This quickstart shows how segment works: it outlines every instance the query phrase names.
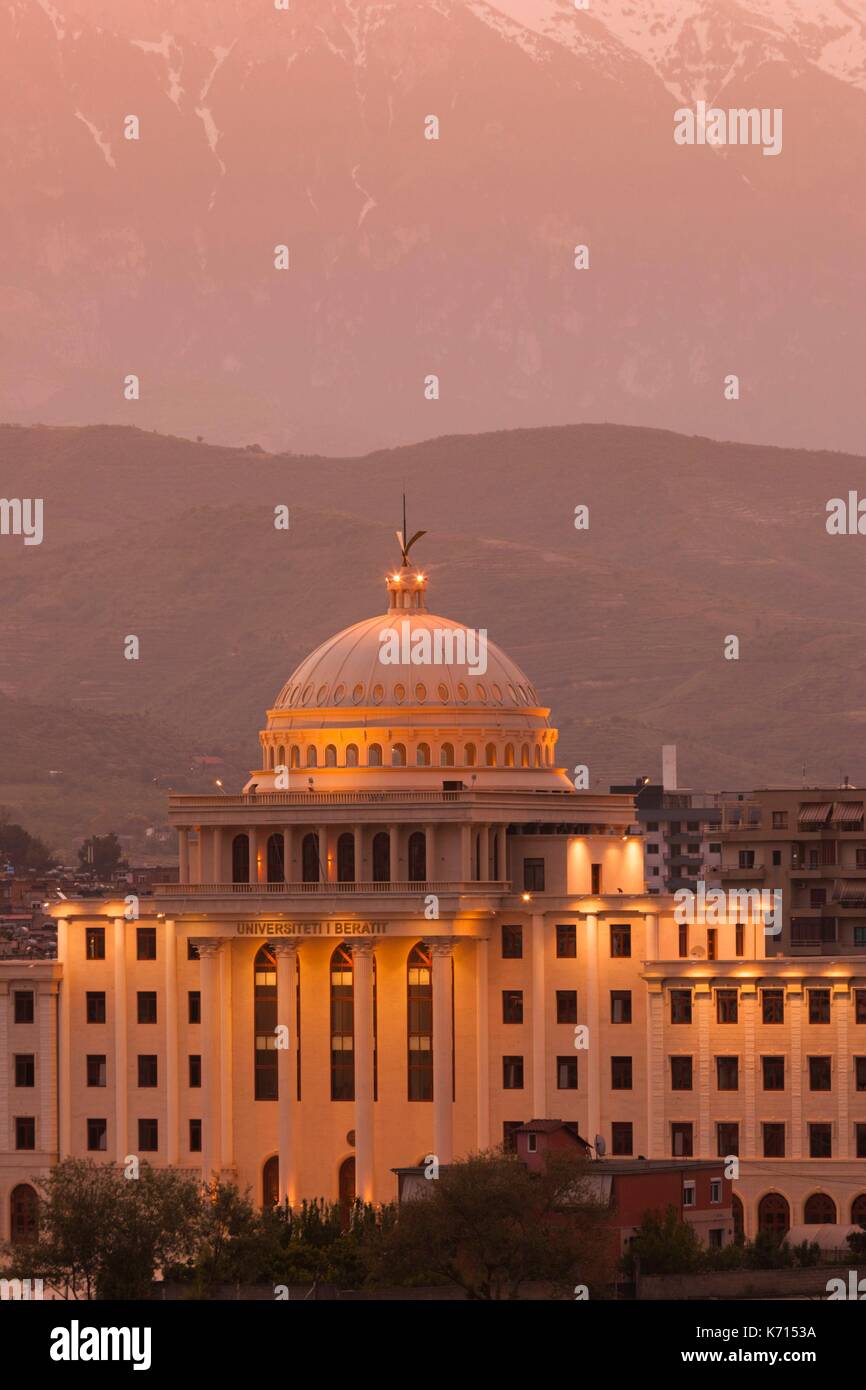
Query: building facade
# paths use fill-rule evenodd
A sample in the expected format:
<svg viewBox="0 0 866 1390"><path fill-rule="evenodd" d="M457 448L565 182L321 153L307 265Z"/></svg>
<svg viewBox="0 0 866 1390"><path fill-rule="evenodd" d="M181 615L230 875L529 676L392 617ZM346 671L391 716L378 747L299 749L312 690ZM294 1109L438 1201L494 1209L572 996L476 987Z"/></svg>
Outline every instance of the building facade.
<svg viewBox="0 0 866 1390"><path fill-rule="evenodd" d="M405 566L387 580L388 612L339 632L299 665L266 716L259 766L240 795L173 796L169 813L179 835L180 882L157 886L152 897L66 900L52 908L58 931L57 962L0 962L0 1238L24 1236L32 1219L32 1178L67 1154L126 1163L128 1156L234 1178L262 1201L322 1196L389 1202L396 1196L394 1169L496 1146L531 1119L561 1118L616 1159L734 1159L734 1219L749 1233L819 1216L846 1222L866 1205L866 1003L866 959L855 957L767 960L763 919L715 926L712 953L685 943L669 897L645 893L643 848L632 796L575 791L556 761L556 731L525 673L491 643L480 658L467 629L425 610L426 579ZM396 660L381 660L387 632L398 635Z"/></svg>

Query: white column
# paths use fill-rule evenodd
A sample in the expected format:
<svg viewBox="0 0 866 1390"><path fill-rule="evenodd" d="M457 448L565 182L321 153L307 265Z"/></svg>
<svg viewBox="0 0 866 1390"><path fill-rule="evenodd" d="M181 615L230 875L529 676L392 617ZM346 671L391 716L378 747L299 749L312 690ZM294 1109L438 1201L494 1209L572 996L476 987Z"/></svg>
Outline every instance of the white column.
<svg viewBox="0 0 866 1390"><path fill-rule="evenodd" d="M202 1181L209 1182L222 1170L220 1107L220 1073L219 958L221 943L218 939L197 939L200 963L202 1058Z"/></svg>
<svg viewBox="0 0 866 1390"><path fill-rule="evenodd" d="M598 918L596 914L587 914L585 937L587 957L587 1024L589 1035L589 1047L587 1051L578 1053L578 1067L586 1058L587 1118L587 1141L594 1146L596 1137L601 1131L601 1069L602 1061L599 974Z"/></svg>
<svg viewBox="0 0 866 1390"><path fill-rule="evenodd" d="M398 828L395 824L388 827L389 835L389 852L390 856L389 875L390 881L394 883L399 881L399 851Z"/></svg>
<svg viewBox="0 0 866 1390"><path fill-rule="evenodd" d="M293 1206L298 1199L296 1138L297 1122L297 958L298 946L293 941L279 941L273 945L277 966L277 1016L280 1027L286 1029L289 1046L278 1048L278 1127L279 1163L279 1200Z"/></svg>
<svg viewBox="0 0 866 1390"><path fill-rule="evenodd" d="M179 1073L178 1040L177 957L176 922L167 919L164 923L164 937L165 1033L166 1042L165 1051L166 1121L167 1132L165 1138L166 1160L169 1165L177 1165L179 1155Z"/></svg>
<svg viewBox="0 0 866 1390"><path fill-rule="evenodd" d="M353 829L354 841L354 877L356 882L360 882L364 880L363 858L363 826L360 824L356 824Z"/></svg>
<svg viewBox="0 0 866 1390"><path fill-rule="evenodd" d="M215 883L220 883L224 882L223 857L223 826L214 826L212 832L212 848L211 881Z"/></svg>
<svg viewBox="0 0 866 1390"><path fill-rule="evenodd" d="M489 844L490 826L485 824L480 827L479 835L480 839L479 848L479 880L484 882L489 881L489 862L490 848Z"/></svg>
<svg viewBox="0 0 866 1390"><path fill-rule="evenodd" d="M10 1066L9 1029L10 1021L9 1010L11 997L8 980L0 980L0 1063L0 1134L4 1150L8 1148L10 1141ZM3 1225L8 1213L0 1213L0 1231L5 1236L9 1229Z"/></svg>
<svg viewBox="0 0 866 1390"><path fill-rule="evenodd" d="M258 828L253 826L248 828L247 832L249 845L249 873L248 878L250 885L259 882L258 856L259 842Z"/></svg>
<svg viewBox="0 0 866 1390"><path fill-rule="evenodd" d="M37 1063L40 1107L37 1141L37 1147L40 1151L55 1152L57 1148L57 1114L56 1099L57 1077L53 1063L57 1053L56 1010L58 995L58 986L55 980L41 982L37 991L39 1038Z"/></svg>
<svg viewBox="0 0 866 1390"><path fill-rule="evenodd" d="M424 825L425 845L425 876L428 881L435 880L437 876L435 853L435 827L431 824Z"/></svg>
<svg viewBox="0 0 866 1390"><path fill-rule="evenodd" d="M319 870L319 877L321 882L325 883L331 880L332 876L329 868L328 859L329 840L328 827L320 825L317 829L318 838Z"/></svg>
<svg viewBox="0 0 866 1390"><path fill-rule="evenodd" d="M113 1086L115 1101L115 1146L116 1162L123 1164L129 1151L128 1110L129 1079L128 1072L128 1041L126 949L125 918L114 918L114 1071Z"/></svg>
<svg viewBox="0 0 866 1390"><path fill-rule="evenodd" d="M852 1134L849 1121L849 1087L851 1083L849 1040L849 1022L852 1002L851 981L846 980L834 985L832 991L832 1014L836 1023L836 1053L831 1064L835 1072L832 1081L837 1100L837 1131L833 1152L840 1159L849 1159Z"/></svg>
<svg viewBox="0 0 866 1390"><path fill-rule="evenodd" d="M60 1160L69 1156L71 1149L71 1021L69 943L69 928L67 920L60 918L57 923L57 945L58 961L62 970L60 983L59 1006L58 1086L59 1090L59 1142L58 1155ZM5 1047L0 1054L3 1058L8 1055Z"/></svg>
<svg viewBox="0 0 866 1390"><path fill-rule="evenodd" d="M657 913L647 913L645 918L646 942L646 961L655 961L659 960L659 922Z"/></svg>
<svg viewBox="0 0 866 1390"><path fill-rule="evenodd" d="M477 1146L480 1152L490 1147L490 1096L489 1073L489 944L487 939L477 938L476 943L476 1056L477 1078Z"/></svg>
<svg viewBox="0 0 866 1390"><path fill-rule="evenodd" d="M188 827L178 827L179 878L180 883L189 883L189 854Z"/></svg>
<svg viewBox="0 0 866 1390"><path fill-rule="evenodd" d="M464 823L460 827L461 867L461 881L469 883L472 879L472 828L470 824Z"/></svg>
<svg viewBox="0 0 866 1390"><path fill-rule="evenodd" d="M697 1053L698 1132L694 1146L694 1157L702 1159L707 1159L715 1156L715 1145L711 1145L711 1102L713 1078L710 1042L712 997L712 988L708 982L702 981L696 984L694 994L697 1030Z"/></svg>
<svg viewBox="0 0 866 1390"><path fill-rule="evenodd" d="M803 1157L803 1138L802 1098L803 1090L802 1055L802 1032L804 993L802 981L797 980L786 987L784 1006L788 1029L788 1053L787 1064L790 1069L788 1084L790 1091L790 1131L787 1135L786 1148L786 1157L799 1159Z"/></svg>
<svg viewBox="0 0 866 1390"><path fill-rule="evenodd" d="M292 883L292 878L293 832L292 826L285 826L282 831L283 843L283 878L285 883Z"/></svg>
<svg viewBox="0 0 866 1390"><path fill-rule="evenodd" d="M661 982L652 981L648 984L646 997L647 1019L647 1053L646 1128L646 1156L651 1159L667 1157L664 1140L666 1079L664 1051L664 992ZM638 1143L638 1153L642 1149Z"/></svg>
<svg viewBox="0 0 866 1390"><path fill-rule="evenodd" d="M198 884L203 883L204 856L202 826L194 827L196 838L195 843L190 846L189 862L191 882Z"/></svg>
<svg viewBox="0 0 866 1390"><path fill-rule="evenodd" d="M757 1157L756 1087L758 1060L756 1053L756 1024L757 988L754 981L748 981L740 988L740 1006L743 1024L743 1049L744 1131L741 1137L740 1156L751 1159Z"/></svg>
<svg viewBox="0 0 866 1390"><path fill-rule="evenodd" d="M234 1163L232 1037L233 1033L232 986L232 942L228 940L223 943L219 958L220 1014L219 1020L220 1044L220 1107L221 1157L223 1167L232 1167Z"/></svg>
<svg viewBox="0 0 866 1390"><path fill-rule="evenodd" d="M448 941L434 941L430 943L432 966L433 1061L434 1116L434 1133L433 1150L441 1165L450 1163L453 1157L453 1090L452 1067L452 943Z"/></svg>
<svg viewBox="0 0 866 1390"><path fill-rule="evenodd" d="M353 961L353 1002L355 1117L356 1192L363 1202L373 1202L375 1173L374 1146L373 1056L374 1042L373 985L374 958L372 941L356 941L351 946Z"/></svg>
<svg viewBox="0 0 866 1390"><path fill-rule="evenodd" d="M497 877L499 881L506 881L508 877L507 862L507 826L503 825L495 826L495 832L497 848Z"/></svg>
<svg viewBox="0 0 866 1390"><path fill-rule="evenodd" d="M544 932L545 922L544 913L535 913L531 919L532 1006L532 1114L530 1118L537 1119L549 1118L547 1114L546 1077L547 1069L546 1044L545 937Z"/></svg>

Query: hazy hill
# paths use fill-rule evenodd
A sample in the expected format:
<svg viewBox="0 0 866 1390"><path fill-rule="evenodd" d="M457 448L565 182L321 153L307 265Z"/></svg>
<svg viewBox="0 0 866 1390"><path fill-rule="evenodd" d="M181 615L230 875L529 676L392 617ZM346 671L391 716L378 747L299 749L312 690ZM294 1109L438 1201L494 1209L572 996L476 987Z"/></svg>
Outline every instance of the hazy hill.
<svg viewBox="0 0 866 1390"><path fill-rule="evenodd" d="M525 667L560 726L563 765L587 762L596 785L658 771L660 743L678 742L683 783L731 787L808 779L866 781L866 596L863 583L866 537L830 537L825 530L826 501L866 485L863 458L734 445L633 428L584 426L437 439L356 459L274 456L215 447L128 429L0 428L2 494L45 498L45 540L38 548L0 537L0 796L35 833L69 839L135 815L158 816L164 786L207 785L212 776L191 771L195 755L223 756L235 785L255 763L263 713L304 653L334 630L384 608L382 576L395 559L401 488L409 492L409 526L430 531L416 550L429 575L433 610L484 628ZM742 641L739 662L723 660L723 639L733 633ZM273 507L291 507L291 531L274 531ZM141 660L123 660L123 638L140 637ZM574 530L574 507L590 506L590 530Z"/></svg>

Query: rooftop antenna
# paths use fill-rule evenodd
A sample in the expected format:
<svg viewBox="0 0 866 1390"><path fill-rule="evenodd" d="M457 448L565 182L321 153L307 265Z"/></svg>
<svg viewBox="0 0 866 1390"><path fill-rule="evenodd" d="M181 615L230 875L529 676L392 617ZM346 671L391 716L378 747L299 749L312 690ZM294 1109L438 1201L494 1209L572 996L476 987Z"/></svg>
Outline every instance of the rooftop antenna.
<svg viewBox="0 0 866 1390"><path fill-rule="evenodd" d="M403 529L395 533L401 549L403 566L407 568L410 564L410 551L415 542L425 535L426 531L420 530L407 540L408 532L406 516L406 496L404 490L402 497Z"/></svg>

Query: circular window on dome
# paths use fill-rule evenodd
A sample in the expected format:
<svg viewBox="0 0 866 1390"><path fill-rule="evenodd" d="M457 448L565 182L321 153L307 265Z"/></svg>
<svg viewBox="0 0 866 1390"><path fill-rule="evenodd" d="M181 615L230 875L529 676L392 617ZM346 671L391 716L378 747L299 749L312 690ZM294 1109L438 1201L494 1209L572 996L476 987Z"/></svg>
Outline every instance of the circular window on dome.
<svg viewBox="0 0 866 1390"><path fill-rule="evenodd" d="M425 703L427 696L427 691L426 686L422 683L418 683L414 688L415 697L418 703Z"/></svg>
<svg viewBox="0 0 866 1390"><path fill-rule="evenodd" d="M311 699L314 686L310 682L304 689L302 699L302 703L307 704Z"/></svg>
<svg viewBox="0 0 866 1390"><path fill-rule="evenodd" d="M364 686L362 683L358 683L353 687L352 698L354 703L358 704L362 701L364 694Z"/></svg>
<svg viewBox="0 0 866 1390"><path fill-rule="evenodd" d="M394 688L394 697L396 703L401 704L404 702L406 695L406 689L403 684L397 683Z"/></svg>
<svg viewBox="0 0 866 1390"><path fill-rule="evenodd" d="M529 704L529 699L526 691L522 685L518 685L517 689L521 701L525 704Z"/></svg>
<svg viewBox="0 0 866 1390"><path fill-rule="evenodd" d="M502 689L496 682L491 687L494 698L499 702L501 702L503 698Z"/></svg>
<svg viewBox="0 0 866 1390"><path fill-rule="evenodd" d="M488 697L486 688L482 683L477 682L475 687L477 696L482 703L487 703Z"/></svg>
<svg viewBox="0 0 866 1390"><path fill-rule="evenodd" d="M518 703L518 697L515 688L510 682L508 685L508 691L512 700L515 704Z"/></svg>
<svg viewBox="0 0 866 1390"><path fill-rule="evenodd" d="M292 690L291 698L290 701L291 705L295 705L299 702L301 691L300 684Z"/></svg>
<svg viewBox="0 0 866 1390"><path fill-rule="evenodd" d="M384 687L380 684L375 684L372 690L372 700L374 704L380 704L384 696Z"/></svg>
<svg viewBox="0 0 866 1390"><path fill-rule="evenodd" d="M439 697L443 703L448 703L450 696L450 692L448 686L444 682L440 682L437 688Z"/></svg>
<svg viewBox="0 0 866 1390"><path fill-rule="evenodd" d="M344 684L338 684L333 693L333 700L334 704L338 704L342 702L346 692L346 688Z"/></svg>
<svg viewBox="0 0 866 1390"><path fill-rule="evenodd" d="M329 691L329 685L325 684L320 687L317 693L317 704L321 706L326 703Z"/></svg>
<svg viewBox="0 0 866 1390"><path fill-rule="evenodd" d="M465 683L459 682L457 685L457 694L459 699L463 702L468 701L469 695L468 689Z"/></svg>
<svg viewBox="0 0 866 1390"><path fill-rule="evenodd" d="M537 693L533 686L528 686L529 693L531 697L531 700L534 705L538 705L539 704Z"/></svg>

